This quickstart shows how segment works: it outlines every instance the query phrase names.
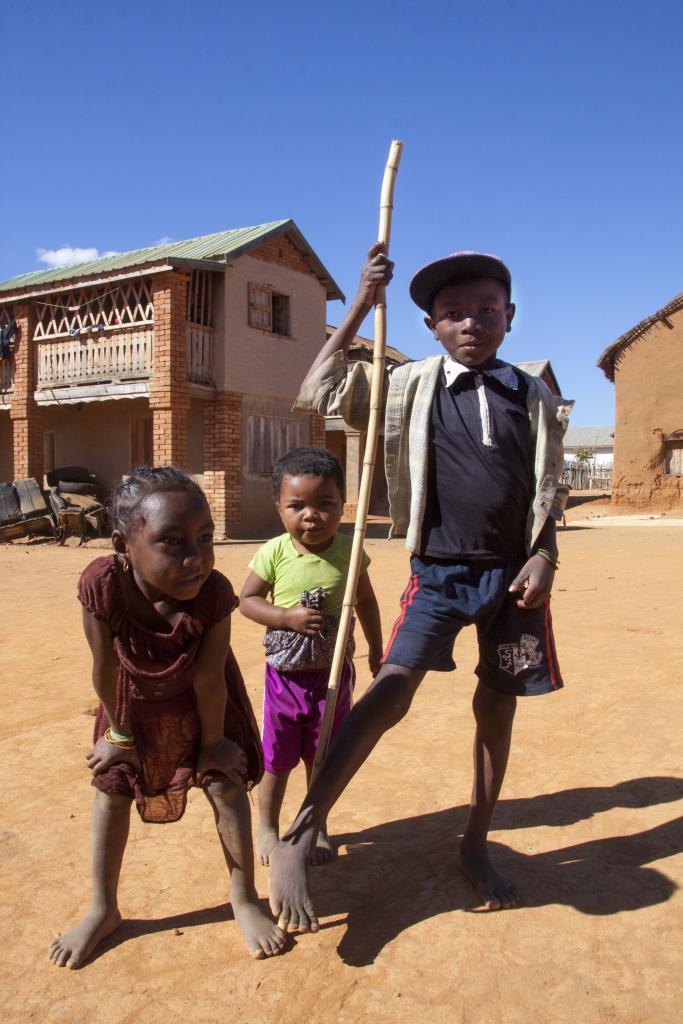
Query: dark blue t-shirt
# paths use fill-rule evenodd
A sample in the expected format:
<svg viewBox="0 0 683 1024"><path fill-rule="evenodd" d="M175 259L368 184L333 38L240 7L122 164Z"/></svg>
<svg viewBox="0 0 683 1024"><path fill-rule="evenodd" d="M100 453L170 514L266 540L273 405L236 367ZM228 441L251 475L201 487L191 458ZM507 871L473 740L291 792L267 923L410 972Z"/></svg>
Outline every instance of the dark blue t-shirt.
<svg viewBox="0 0 683 1024"><path fill-rule="evenodd" d="M506 560L524 556L527 517L533 493L533 472L530 422L526 403L527 385L523 377L506 364L497 363L498 374L467 372L460 375L448 388L443 380L435 391L431 414L427 499L422 532L421 555L450 560ZM483 381L483 397L478 394L477 383Z"/></svg>

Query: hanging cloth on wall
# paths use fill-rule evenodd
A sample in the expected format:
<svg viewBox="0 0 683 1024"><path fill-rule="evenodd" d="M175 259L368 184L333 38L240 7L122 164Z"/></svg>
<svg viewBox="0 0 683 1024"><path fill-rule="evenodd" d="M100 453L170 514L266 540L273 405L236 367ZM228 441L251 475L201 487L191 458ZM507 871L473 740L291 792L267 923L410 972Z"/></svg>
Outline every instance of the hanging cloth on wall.
<svg viewBox="0 0 683 1024"><path fill-rule="evenodd" d="M10 343L12 339L18 332L16 321L13 318L9 323L0 329L0 359L10 359L12 355L12 347Z"/></svg>

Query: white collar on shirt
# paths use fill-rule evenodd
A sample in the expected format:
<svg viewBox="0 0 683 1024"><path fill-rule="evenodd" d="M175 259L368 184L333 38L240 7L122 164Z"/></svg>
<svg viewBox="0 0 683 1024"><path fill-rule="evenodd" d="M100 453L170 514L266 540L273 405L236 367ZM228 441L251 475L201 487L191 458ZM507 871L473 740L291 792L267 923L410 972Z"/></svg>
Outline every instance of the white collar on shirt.
<svg viewBox="0 0 683 1024"><path fill-rule="evenodd" d="M443 371L446 387L450 387L461 375L468 373L485 373L497 379L505 386L513 390L518 390L518 383L516 375L512 367L508 364L493 367L487 370L479 371L475 368L471 369L458 362L449 355L443 361Z"/></svg>

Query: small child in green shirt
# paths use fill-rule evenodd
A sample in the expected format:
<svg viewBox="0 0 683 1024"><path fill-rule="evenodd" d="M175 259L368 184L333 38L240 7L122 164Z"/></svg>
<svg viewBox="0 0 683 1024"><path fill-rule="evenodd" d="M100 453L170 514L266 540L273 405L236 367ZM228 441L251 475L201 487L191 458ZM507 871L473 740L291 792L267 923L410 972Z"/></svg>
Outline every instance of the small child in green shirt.
<svg viewBox="0 0 683 1024"><path fill-rule="evenodd" d="M337 532L342 515L345 492L343 471L339 460L327 449L309 447L292 450L280 459L273 470L275 504L287 532L264 544L249 565L251 571L240 594L240 610L245 616L266 626L266 663L263 732L265 774L259 786L259 823L256 852L261 863L268 866L270 853L279 839L279 816L290 771L303 759L309 781L321 724L337 628L342 606L351 552L352 538ZM378 673L382 655L382 632L377 602L367 571L371 559L363 552L355 609L369 647L369 666L373 677ZM350 711L355 680L352 638L347 648L331 733L331 741ZM336 855L324 822L311 859L314 864L327 863Z"/></svg>

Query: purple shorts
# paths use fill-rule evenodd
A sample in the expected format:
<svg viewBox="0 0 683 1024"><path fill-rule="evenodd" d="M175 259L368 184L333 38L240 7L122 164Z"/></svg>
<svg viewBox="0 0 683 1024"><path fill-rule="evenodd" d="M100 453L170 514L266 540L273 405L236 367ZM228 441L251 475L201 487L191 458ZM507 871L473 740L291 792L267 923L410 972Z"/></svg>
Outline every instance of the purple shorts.
<svg viewBox="0 0 683 1024"><path fill-rule="evenodd" d="M262 740L266 771L277 775L292 770L302 758L307 765L313 765L322 720L330 668L283 673L266 663ZM345 660L340 681L330 739L331 743L351 709L353 688L355 683L355 670L353 664Z"/></svg>

